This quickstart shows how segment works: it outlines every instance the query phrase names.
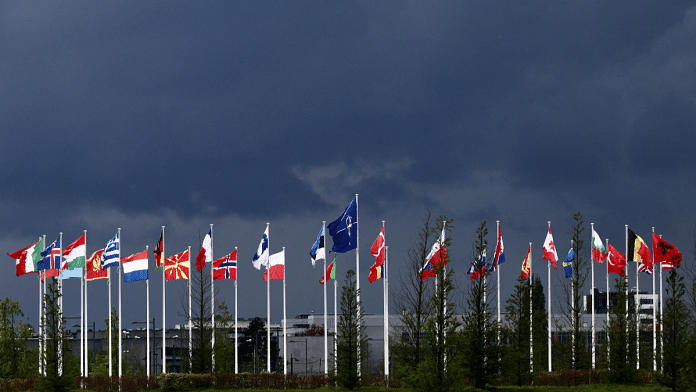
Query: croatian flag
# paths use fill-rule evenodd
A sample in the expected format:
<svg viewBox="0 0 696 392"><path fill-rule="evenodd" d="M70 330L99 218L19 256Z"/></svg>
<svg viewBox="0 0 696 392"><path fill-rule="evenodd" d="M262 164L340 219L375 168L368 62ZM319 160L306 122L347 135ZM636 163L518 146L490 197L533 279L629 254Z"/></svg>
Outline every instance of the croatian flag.
<svg viewBox="0 0 696 392"><path fill-rule="evenodd" d="M60 269L61 267L61 242L59 237L49 246L41 252L42 259L37 263L37 270Z"/></svg>
<svg viewBox="0 0 696 392"><path fill-rule="evenodd" d="M217 260L213 261L213 279L216 280L230 279L237 280L237 249L235 251L224 257Z"/></svg>
<svg viewBox="0 0 696 392"><path fill-rule="evenodd" d="M259 270L268 257L269 251L268 252L269 240L269 232L268 225L264 233L257 250L253 258L252 263L255 268Z"/></svg>
<svg viewBox="0 0 696 392"><path fill-rule="evenodd" d="M501 263L505 262L504 248L502 236L499 225L498 226L498 236L497 241L492 268L492 270L496 270Z"/></svg>
<svg viewBox="0 0 696 392"><path fill-rule="evenodd" d="M102 270L119 265L120 249L120 239L118 231L115 236L107 242L101 260Z"/></svg>
<svg viewBox="0 0 696 392"><path fill-rule="evenodd" d="M148 279L148 251L146 250L122 259L124 275L124 282L130 282L139 281Z"/></svg>

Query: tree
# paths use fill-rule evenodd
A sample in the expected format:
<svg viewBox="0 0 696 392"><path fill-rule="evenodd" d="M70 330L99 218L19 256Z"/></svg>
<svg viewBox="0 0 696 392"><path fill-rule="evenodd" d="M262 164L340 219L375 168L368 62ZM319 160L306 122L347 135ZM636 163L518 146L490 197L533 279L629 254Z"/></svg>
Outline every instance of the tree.
<svg viewBox="0 0 696 392"><path fill-rule="evenodd" d="M614 300L609 305L610 316L608 330L609 328L609 362L610 370L609 377L612 382L619 383L632 383L636 381L636 366L634 353L636 345L635 334L635 318L627 310L627 304L628 298L626 291L628 284L627 276L619 279L615 279L615 289Z"/></svg>
<svg viewBox="0 0 696 392"><path fill-rule="evenodd" d="M2 369L4 377L11 378L23 378L29 376L30 370L28 360L30 356L30 352L26 344L29 337L32 331L31 327L21 320L24 315L20 308L18 302L12 301L10 297L6 297L0 304L0 358L2 358Z"/></svg>
<svg viewBox="0 0 696 392"><path fill-rule="evenodd" d="M497 323L493 318L485 293L487 284L487 278L485 274L480 278L471 279L468 288L467 310L463 320L463 345L462 356L467 377L474 382L476 388L484 389L492 376L499 371L499 352L497 342ZM476 232L476 236L472 248L471 262L477 270L482 267L486 270L490 269L482 255L486 254L487 241L486 236L488 232L486 221L482 221Z"/></svg>
<svg viewBox="0 0 696 392"><path fill-rule="evenodd" d="M262 363L265 363L266 357L266 338L265 323L260 317L256 317L251 320L247 328L242 333L243 335L241 340L239 350L239 363L247 368L251 369L253 373L257 373L257 369L263 369Z"/></svg>
<svg viewBox="0 0 696 392"><path fill-rule="evenodd" d="M342 289L341 300L340 304L341 314L339 318L336 338L337 342L337 379L346 388L351 390L361 385L360 375L365 372L368 353L368 344L365 332L365 324L362 318L363 311L361 303L358 299L359 291L356 285L354 270L347 270L345 283Z"/></svg>
<svg viewBox="0 0 696 392"><path fill-rule="evenodd" d="M234 356L235 354L234 340L229 339L230 330L229 326L234 320L233 316L229 311L224 300L218 306L216 317L216 323L219 328L216 328L215 333L216 334L215 345L216 362L215 371L217 373L234 373L235 369L235 360Z"/></svg>
<svg viewBox="0 0 696 392"><path fill-rule="evenodd" d="M406 384L410 384L423 357L424 351L422 342L425 330L426 320L431 310L428 303L432 295L431 289L426 280L421 279L421 270L427 261L426 258L432 246L433 238L438 238L432 225L430 212L428 211L423 223L423 227L418 234L418 239L409 250L407 268L400 271L399 280L400 284L396 285L395 296L395 303L400 320L402 334L396 338L390 349L393 360L395 377L405 380Z"/></svg>
<svg viewBox="0 0 696 392"><path fill-rule="evenodd" d="M686 359L684 353L684 349L687 345L689 339L686 324L688 317L688 312L684 298L686 291L685 283L683 281L683 277L679 275L676 268L672 268L669 272L667 279L666 299L661 326L661 334L663 341L663 374L659 379L662 384L670 387L675 392L681 385L681 377L685 367Z"/></svg>
<svg viewBox="0 0 696 392"><path fill-rule="evenodd" d="M530 321L529 312L529 284L522 276L518 276L517 283L511 296L507 299L505 308L507 312L506 323L506 327L504 336L511 342L510 346L506 348L503 357L503 366L504 376L514 377L515 383L519 386L526 384L530 378L529 321Z"/></svg>
<svg viewBox="0 0 696 392"><path fill-rule="evenodd" d="M532 310L533 332L533 356L534 370L539 371L546 370L548 363L548 316L545 304L546 299L543 285L541 279L537 274L532 275Z"/></svg>
<svg viewBox="0 0 696 392"><path fill-rule="evenodd" d="M68 347L67 343L64 339L65 333L64 327L65 321L59 306L61 295L58 286L58 279L53 278L49 283L44 297L43 308L43 313L41 321L43 332L46 338L46 344L43 351L46 375L41 382L41 389L47 391L65 391L69 390L72 383L71 377L64 372L63 364L68 352Z"/></svg>
<svg viewBox="0 0 696 392"><path fill-rule="evenodd" d="M212 367L212 330L211 325L212 315L210 306L211 296L211 280L210 273L205 272L205 267L198 271L191 270L191 300L192 312L191 310L192 336L191 371L194 373L206 373L211 371ZM185 360L183 365L188 365Z"/></svg>

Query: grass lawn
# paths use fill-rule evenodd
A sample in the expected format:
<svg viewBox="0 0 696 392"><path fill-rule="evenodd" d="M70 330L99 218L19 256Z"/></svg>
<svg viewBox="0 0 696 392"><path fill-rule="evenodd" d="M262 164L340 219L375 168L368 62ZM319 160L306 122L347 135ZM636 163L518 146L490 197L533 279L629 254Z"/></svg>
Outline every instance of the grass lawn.
<svg viewBox="0 0 696 392"><path fill-rule="evenodd" d="M657 385L623 385L601 384L593 384L574 387L536 387L532 386L518 387L509 386L501 387L489 387L488 391L503 392L587 392L667 392L671 389ZM411 392L414 390L407 388L396 389L381 387L365 387L355 390L363 392ZM209 389L198 391L203 392L219 392L224 391L247 392L277 392L281 390L270 389L266 390L260 389ZM302 389L289 389L284 391L289 392L308 392L312 391L323 392L328 392L349 391L345 388L325 387L312 390ZM467 388L462 391L478 391L474 388Z"/></svg>

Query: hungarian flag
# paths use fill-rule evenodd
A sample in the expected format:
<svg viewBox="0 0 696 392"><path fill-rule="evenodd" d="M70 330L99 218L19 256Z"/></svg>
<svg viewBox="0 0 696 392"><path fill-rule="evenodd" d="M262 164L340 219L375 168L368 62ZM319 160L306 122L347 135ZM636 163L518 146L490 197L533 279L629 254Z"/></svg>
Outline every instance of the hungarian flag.
<svg viewBox="0 0 696 392"><path fill-rule="evenodd" d="M592 250L591 254L592 260L602 264L607 257L608 253L601 239L594 229L592 229Z"/></svg>
<svg viewBox="0 0 696 392"><path fill-rule="evenodd" d="M651 254L649 249L641 237L639 236L629 228L628 231L628 253L626 256L632 261L642 264L642 269L649 273L653 273L652 259Z"/></svg>
<svg viewBox="0 0 696 392"><path fill-rule="evenodd" d="M284 250L275 254L274 254L269 257L269 267L264 272L264 281L267 281L270 273L270 279L277 279L284 280L285 276L284 272L285 262L285 255Z"/></svg>
<svg viewBox="0 0 696 392"><path fill-rule="evenodd" d="M235 251L224 257L213 261L213 279L216 280L230 279L237 280L237 249Z"/></svg>
<svg viewBox="0 0 696 392"><path fill-rule="evenodd" d="M196 265L197 271L201 271L203 268L206 262L212 262L212 228L204 239L200 250L196 258Z"/></svg>
<svg viewBox="0 0 696 392"><path fill-rule="evenodd" d="M326 272L322 277L319 283L323 285L327 279L331 279L335 280L336 278L336 270L335 266L336 262L336 257L334 257L334 259L332 263L328 266Z"/></svg>
<svg viewBox="0 0 696 392"><path fill-rule="evenodd" d="M608 263L608 273L614 273L618 274L624 278L626 275L625 273L626 259L625 255L620 252L609 243L607 244L608 250L608 255L606 259Z"/></svg>
<svg viewBox="0 0 696 392"><path fill-rule="evenodd" d="M101 249L96 251L87 259L86 264L86 280L104 279L109 277L109 269L101 270L101 256L105 249Z"/></svg>
<svg viewBox="0 0 696 392"><path fill-rule="evenodd" d="M444 226L440 237L433 245L430 252L426 257L424 265L419 271L421 280L436 276L435 268L447 265L449 261L447 255L445 245L445 229Z"/></svg>
<svg viewBox="0 0 696 392"><path fill-rule="evenodd" d="M156 270L160 269L164 263L164 230L162 230L160 237L155 247L155 251L154 249L153 254L155 261Z"/></svg>
<svg viewBox="0 0 696 392"><path fill-rule="evenodd" d="M68 246L66 248L63 252L64 260L63 259L62 270L73 270L76 268L81 268L85 267L86 255L86 234L83 234L74 242Z"/></svg>
<svg viewBox="0 0 696 392"><path fill-rule="evenodd" d="M655 259L654 263L662 263L662 269L671 269L674 267L679 267L682 260L682 255L676 247L661 238L653 232L653 236L652 240L653 244L653 251Z"/></svg>
<svg viewBox="0 0 696 392"><path fill-rule="evenodd" d="M545 241L543 245L543 255L542 259L546 259L553 265L556 270L557 268L557 263L558 257L550 227L549 227Z"/></svg>
<svg viewBox="0 0 696 392"><path fill-rule="evenodd" d="M383 266L385 259L385 242L384 227L383 227L371 248L371 255L376 256L375 264L370 268L370 273L368 277L369 282L371 283L378 279L383 278Z"/></svg>
<svg viewBox="0 0 696 392"><path fill-rule="evenodd" d="M7 253L7 255L16 260L16 276L20 276L29 273L34 273L38 272L36 265L41 258L40 253L44 247L43 239L39 239L38 241L31 245L18 251L11 253Z"/></svg>
<svg viewBox="0 0 696 392"><path fill-rule="evenodd" d="M165 259L164 267L165 269L165 281L168 281L180 279L189 279L190 263L190 252L187 248L187 250L174 255L171 257Z"/></svg>
<svg viewBox="0 0 696 392"><path fill-rule="evenodd" d="M521 270L521 274L522 278L526 280L529 276L531 271L531 245L530 245L526 256L523 262Z"/></svg>

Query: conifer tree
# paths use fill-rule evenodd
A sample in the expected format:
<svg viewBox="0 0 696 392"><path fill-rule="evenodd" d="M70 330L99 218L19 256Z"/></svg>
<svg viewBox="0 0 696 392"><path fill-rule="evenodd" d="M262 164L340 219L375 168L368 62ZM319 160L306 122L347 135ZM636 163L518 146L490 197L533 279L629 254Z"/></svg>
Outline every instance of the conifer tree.
<svg viewBox="0 0 696 392"><path fill-rule="evenodd" d="M636 343L635 336L635 317L631 313L627 312L627 304L628 298L626 294L626 290L628 283L626 276L615 280L615 290L614 299L609 308L610 313L609 326L609 364L610 370L609 377L612 382L619 383L631 383L635 382L636 373L635 352Z"/></svg>
<svg viewBox="0 0 696 392"><path fill-rule="evenodd" d="M2 358L2 369L4 377L9 378L17 378L29 376L30 370L28 362L30 353L26 344L31 332L31 328L25 323L21 319L24 315L20 308L18 302L12 301L10 297L6 297L0 304L0 358Z"/></svg>
<svg viewBox="0 0 696 392"><path fill-rule="evenodd" d="M342 288L341 301L340 300L341 313L339 317L337 329L337 356L336 360L337 366L337 379L342 386L351 390L361 386L361 375L365 374L368 351L368 344L365 332L366 327L362 317L363 311L361 303L358 299L359 291L356 285L355 274L354 270L347 270L345 283Z"/></svg>
<svg viewBox="0 0 696 392"><path fill-rule="evenodd" d="M672 268L669 272L667 279L666 299L661 328L664 349L663 354L663 373L660 378L660 382L675 391L682 385L681 378L685 365L688 360L685 355L685 349L688 344L688 328L686 324L688 317L688 313L684 297L686 290L685 284L682 276L678 273L677 268Z"/></svg>
<svg viewBox="0 0 696 392"><path fill-rule="evenodd" d="M42 328L46 338L46 344L43 351L44 357L46 375L41 382L41 389L45 391L60 392L69 390L72 383L71 377L65 374L63 365L68 351L68 347L67 343L64 339L65 333L64 327L65 319L62 314L59 304L61 296L58 286L58 279L53 278L48 284L44 297L42 322Z"/></svg>

